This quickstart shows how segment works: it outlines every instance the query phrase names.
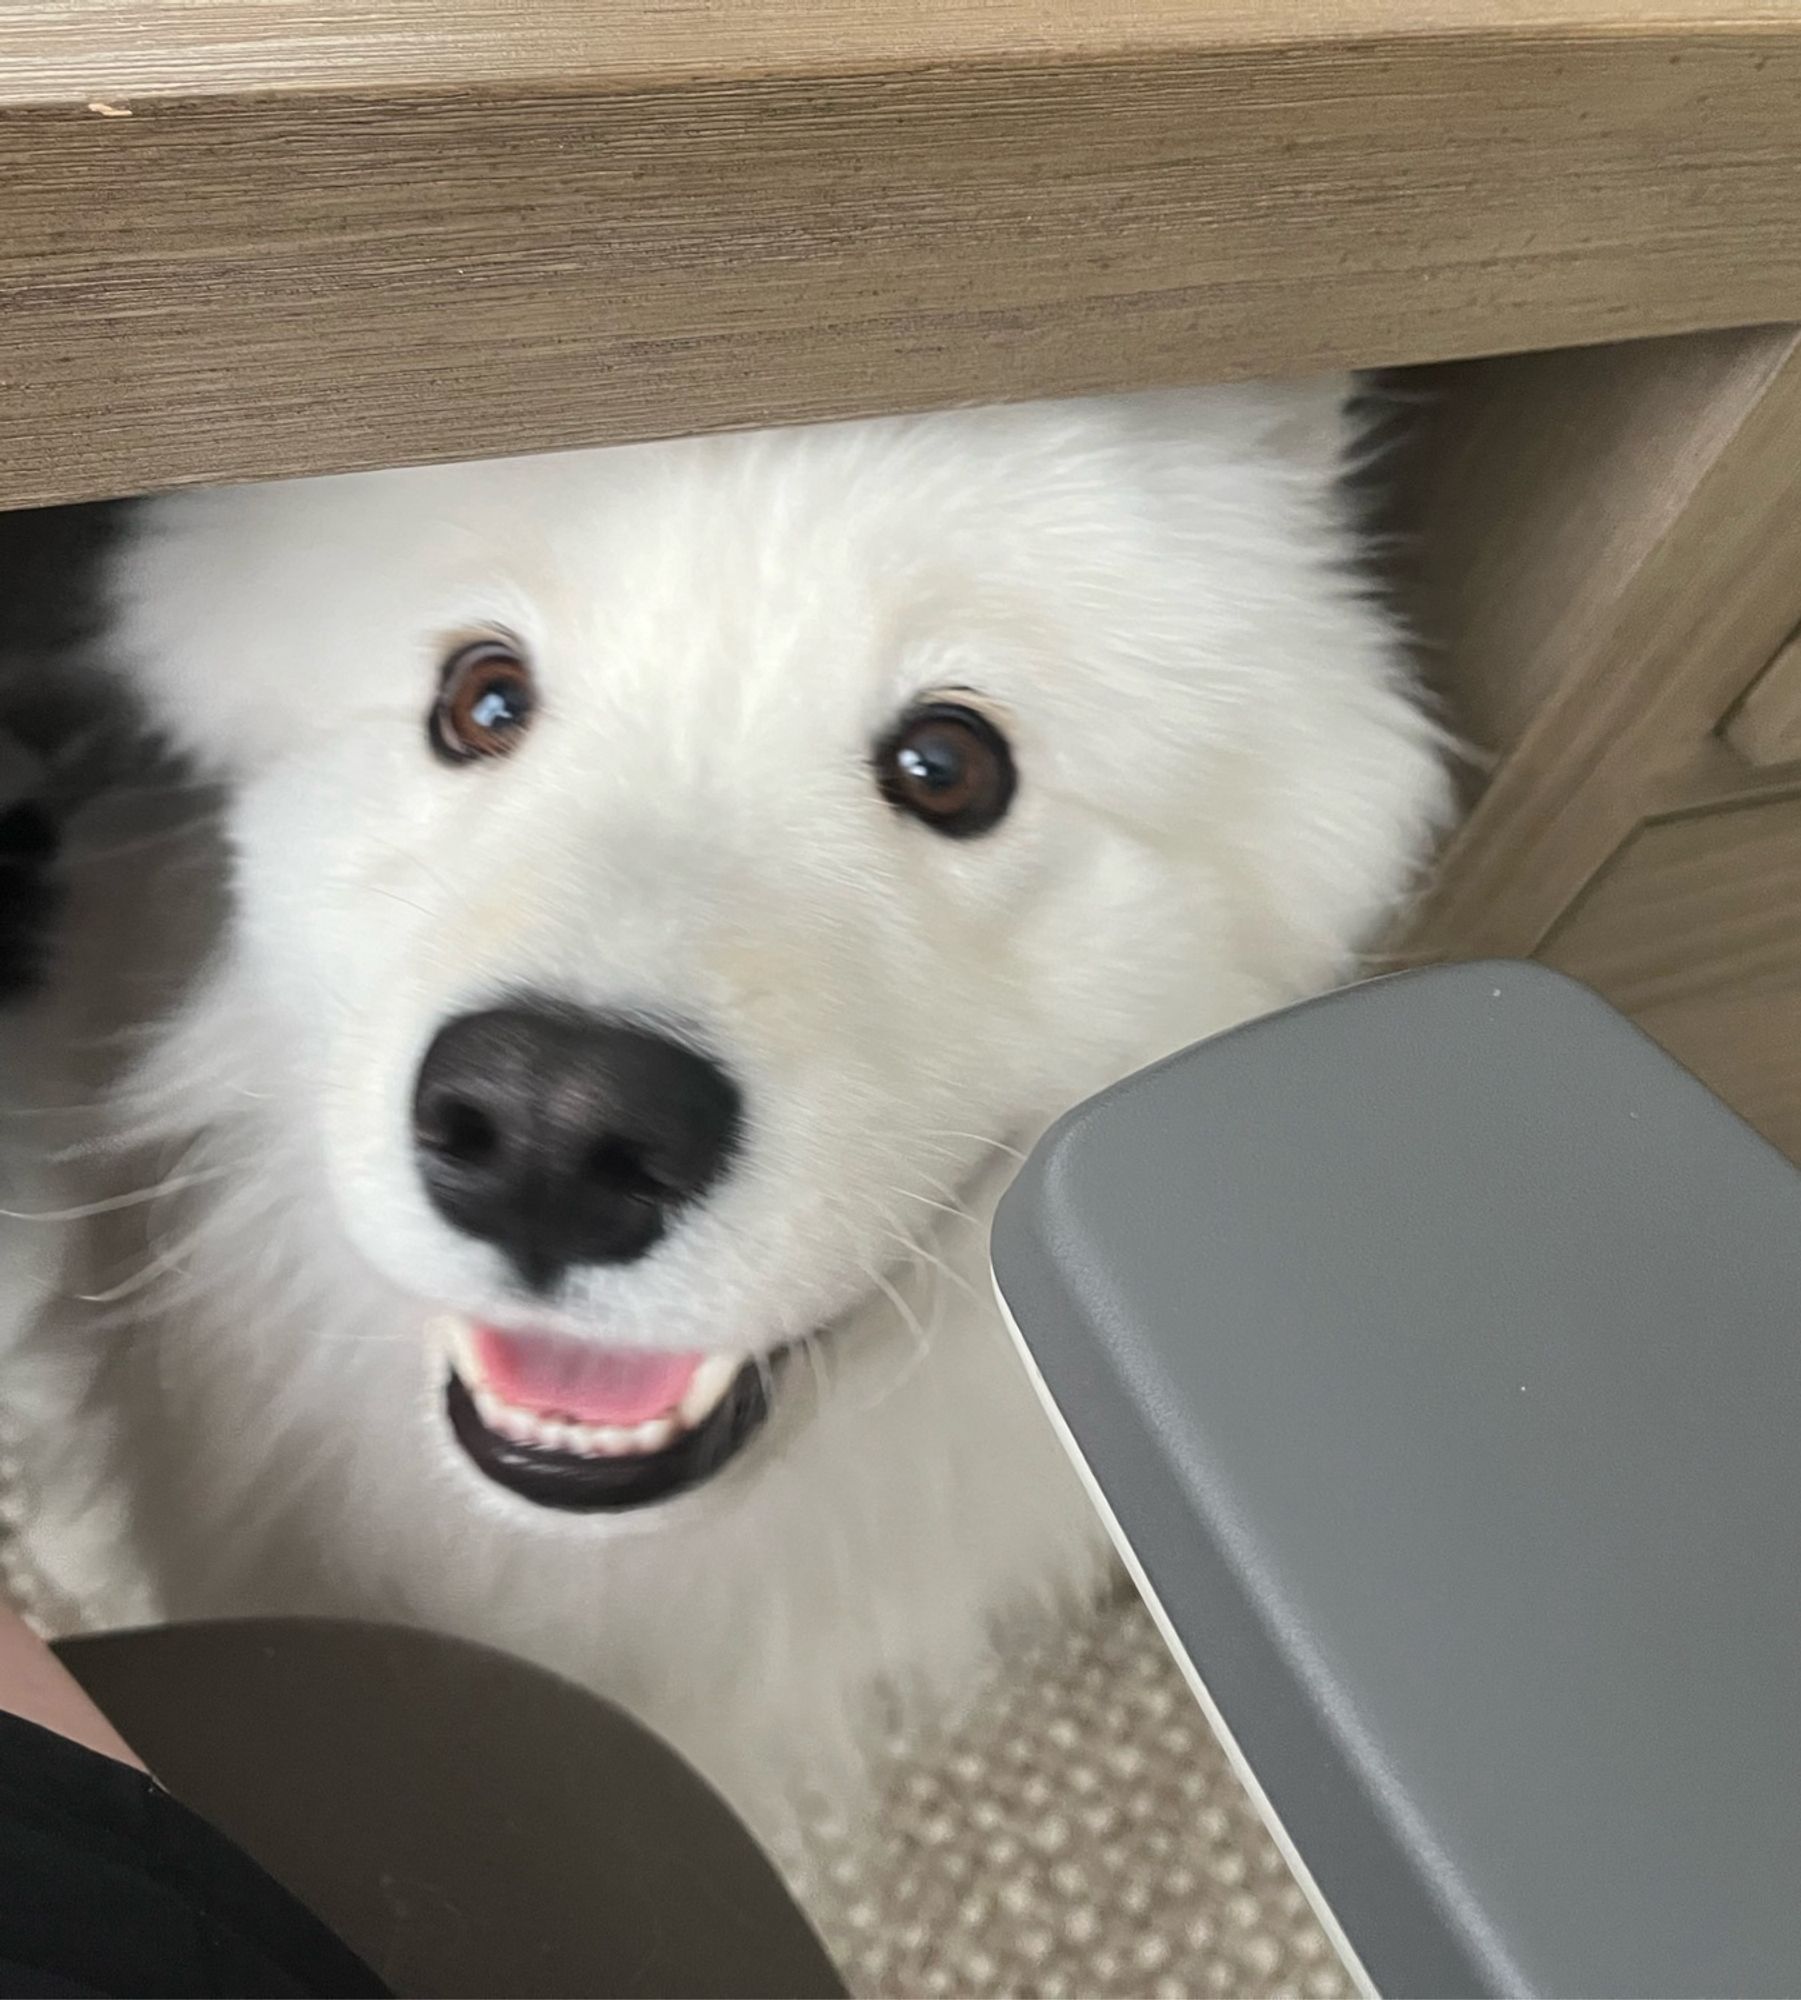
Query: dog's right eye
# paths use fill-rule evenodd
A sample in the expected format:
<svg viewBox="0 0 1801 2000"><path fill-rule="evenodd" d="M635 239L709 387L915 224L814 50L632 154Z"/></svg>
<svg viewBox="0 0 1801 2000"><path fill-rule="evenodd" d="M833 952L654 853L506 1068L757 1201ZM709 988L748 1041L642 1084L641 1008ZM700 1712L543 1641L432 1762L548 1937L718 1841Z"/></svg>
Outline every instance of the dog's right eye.
<svg viewBox="0 0 1801 2000"><path fill-rule="evenodd" d="M1005 816L1017 787L1013 759L1005 737L987 716L959 702L928 702L904 715L877 748L875 766L879 789L889 804L942 834L962 838L987 832Z"/></svg>
<svg viewBox="0 0 1801 2000"><path fill-rule="evenodd" d="M459 648L447 661L429 723L429 736L434 751L445 761L459 763L505 756L515 749L535 714L537 702L531 670L519 651L503 640L485 640Z"/></svg>

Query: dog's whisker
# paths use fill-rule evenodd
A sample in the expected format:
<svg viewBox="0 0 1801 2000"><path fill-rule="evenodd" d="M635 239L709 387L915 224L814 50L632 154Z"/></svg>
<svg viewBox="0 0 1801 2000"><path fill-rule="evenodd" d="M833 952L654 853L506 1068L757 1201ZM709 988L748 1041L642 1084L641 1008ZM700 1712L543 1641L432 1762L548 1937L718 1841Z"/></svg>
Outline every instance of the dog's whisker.
<svg viewBox="0 0 1801 2000"><path fill-rule="evenodd" d="M88 1138L69 1142L45 1155L46 1162L52 1166L70 1165L96 1158L119 1158L126 1154L151 1145L163 1136L158 1125L147 1122L136 1126L119 1126L99 1132Z"/></svg>
<svg viewBox="0 0 1801 2000"><path fill-rule="evenodd" d="M70 1294L70 1303L85 1306L80 1322L83 1331L101 1339L133 1334L142 1329L146 1307L140 1296L132 1294L106 1304L107 1294L86 1295ZM180 1280L188 1276L185 1266L172 1262L142 1274L147 1290L159 1280L167 1282L167 1290L158 1296L173 1301L181 1297Z"/></svg>
<svg viewBox="0 0 1801 2000"><path fill-rule="evenodd" d="M874 1288L882 1292L892 1305L911 1338L911 1350L899 1371L879 1392L860 1405L860 1413L867 1415L880 1408L909 1381L929 1356L932 1344L931 1337L901 1293L883 1274L866 1265L864 1269Z"/></svg>
<svg viewBox="0 0 1801 2000"><path fill-rule="evenodd" d="M370 883L365 885L371 893L384 897L412 910L429 920L432 913L422 905L395 891L378 884Z"/></svg>
<svg viewBox="0 0 1801 2000"><path fill-rule="evenodd" d="M58 1223L79 1221L142 1205L184 1188L211 1183L223 1177L225 1168L208 1168L173 1176L153 1186L58 1210L29 1211L0 1208L0 1218L13 1221Z"/></svg>
<svg viewBox="0 0 1801 2000"><path fill-rule="evenodd" d="M942 1257L896 1228L885 1232L895 1241L903 1245L918 1264L950 1281L969 1298L980 1303L986 1303L983 1293L963 1274L957 1271Z"/></svg>
<svg viewBox="0 0 1801 2000"><path fill-rule="evenodd" d="M959 1131L947 1128L933 1128L926 1131L899 1130L871 1131L869 1136L908 1150L921 1150L958 1163L957 1172L946 1178L953 1183L983 1168L987 1155L996 1154L1022 1164L1027 1155L1011 1142L997 1137ZM977 1149L972 1157L970 1147Z"/></svg>
<svg viewBox="0 0 1801 2000"><path fill-rule="evenodd" d="M192 1246L200 1233L196 1231L176 1246L158 1252L130 1277L107 1289L94 1292L79 1292L69 1295L77 1302L89 1305L107 1305L119 1303L135 1296L176 1267L183 1252Z"/></svg>
<svg viewBox="0 0 1801 2000"><path fill-rule="evenodd" d="M904 1250L908 1261L924 1264L936 1261L934 1253L901 1226L901 1218L891 1209L883 1209L878 1218L878 1225L885 1236Z"/></svg>
<svg viewBox="0 0 1801 2000"><path fill-rule="evenodd" d="M821 1339L813 1332L801 1336L798 1343L806 1359L814 1392L815 1416L823 1411L829 1397L831 1385Z"/></svg>
<svg viewBox="0 0 1801 2000"><path fill-rule="evenodd" d="M982 1220L962 1202L943 1198L915 1189L895 1187L889 1191L905 1203L919 1205L950 1219L980 1228Z"/></svg>
<svg viewBox="0 0 1801 2000"><path fill-rule="evenodd" d="M892 1130L879 1133L872 1130L868 1136L911 1149L921 1148L941 1158L949 1160L967 1161L966 1149L945 1144L931 1136Z"/></svg>
<svg viewBox="0 0 1801 2000"><path fill-rule="evenodd" d="M112 864L128 856L153 851L160 847L180 844L190 839L202 828L217 825L223 817L221 810L215 809L176 826L143 833L103 845L75 844L64 855L62 865L69 868Z"/></svg>
<svg viewBox="0 0 1801 2000"><path fill-rule="evenodd" d="M951 1128L934 1128L930 1136L934 1138L964 1140L1022 1163L1027 1159L1026 1153L1009 1142L998 1137L955 1130Z"/></svg>

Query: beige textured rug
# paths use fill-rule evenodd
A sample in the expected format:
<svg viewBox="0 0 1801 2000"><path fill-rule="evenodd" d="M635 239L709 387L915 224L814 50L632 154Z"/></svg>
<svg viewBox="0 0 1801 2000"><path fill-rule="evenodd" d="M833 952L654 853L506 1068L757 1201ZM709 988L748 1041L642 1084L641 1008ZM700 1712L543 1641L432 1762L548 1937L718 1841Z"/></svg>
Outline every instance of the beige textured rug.
<svg viewBox="0 0 1801 2000"><path fill-rule="evenodd" d="M855 1834L828 1822L817 1827L789 1875L856 1996L1041 1996L1041 2000L1172 2000L1221 1995L1337 2000L1354 1989L1146 1614L1135 1601L1111 1607L1089 1627L1049 1641L997 1679L953 1737L929 1753L892 1746L876 1824Z"/></svg>

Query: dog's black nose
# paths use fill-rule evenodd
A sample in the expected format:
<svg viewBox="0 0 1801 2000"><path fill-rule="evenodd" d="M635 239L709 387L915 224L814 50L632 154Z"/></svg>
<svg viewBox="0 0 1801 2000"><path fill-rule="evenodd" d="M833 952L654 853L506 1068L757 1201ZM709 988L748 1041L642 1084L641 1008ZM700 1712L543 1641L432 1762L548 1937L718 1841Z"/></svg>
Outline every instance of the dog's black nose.
<svg viewBox="0 0 1801 2000"><path fill-rule="evenodd" d="M531 1287L546 1289L571 1265L623 1263L641 1257L662 1236L674 1211L704 1194L726 1166L741 1125L741 1093L719 1064L643 1026L547 1004L522 1004L460 1016L439 1030L421 1062L414 1097L414 1131L423 1181L435 1207L452 1225L499 1248Z"/></svg>

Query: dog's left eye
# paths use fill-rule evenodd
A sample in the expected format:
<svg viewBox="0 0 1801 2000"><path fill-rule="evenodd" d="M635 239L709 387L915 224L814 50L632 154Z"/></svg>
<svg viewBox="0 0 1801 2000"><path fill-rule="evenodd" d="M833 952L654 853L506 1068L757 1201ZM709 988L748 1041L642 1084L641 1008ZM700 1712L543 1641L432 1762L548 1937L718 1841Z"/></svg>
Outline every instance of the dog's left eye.
<svg viewBox="0 0 1801 2000"><path fill-rule="evenodd" d="M536 711L536 693L530 668L516 648L501 640L484 640L458 649L446 663L428 728L433 748L442 759L458 763L503 756L515 749Z"/></svg>
<svg viewBox="0 0 1801 2000"><path fill-rule="evenodd" d="M1017 784L1008 740L984 714L956 702L931 702L915 709L903 717L878 748L875 761L878 784L887 802L947 836L967 837L991 830L1008 811Z"/></svg>

